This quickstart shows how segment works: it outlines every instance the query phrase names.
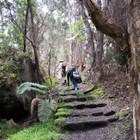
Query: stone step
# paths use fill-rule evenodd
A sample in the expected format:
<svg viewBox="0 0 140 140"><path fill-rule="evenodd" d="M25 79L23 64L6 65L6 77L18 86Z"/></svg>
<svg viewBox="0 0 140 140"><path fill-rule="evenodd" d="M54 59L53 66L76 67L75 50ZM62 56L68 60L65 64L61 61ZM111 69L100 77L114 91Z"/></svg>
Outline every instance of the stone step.
<svg viewBox="0 0 140 140"><path fill-rule="evenodd" d="M81 109L81 110L85 108L96 108L100 107L101 108L106 106L108 104L104 103L100 103L86 102L74 102L72 103L66 103L61 106L62 107L69 108L74 109L72 108L77 109Z"/></svg>
<svg viewBox="0 0 140 140"><path fill-rule="evenodd" d="M116 115L111 115L113 116L102 116L98 117L92 116L76 117L68 117L66 121L67 122L65 128L66 129L70 131L76 131L83 130L87 130L96 128L106 126L110 123L116 121L117 119Z"/></svg>
<svg viewBox="0 0 140 140"><path fill-rule="evenodd" d="M87 116L87 114L91 116L102 116L102 115L106 116L110 116L115 114L116 112L114 110L110 110L107 108L95 108L91 109L93 108L87 109L88 108L81 110L76 109L72 110L70 115L73 116Z"/></svg>
<svg viewBox="0 0 140 140"><path fill-rule="evenodd" d="M68 96L72 96L70 97L75 96L77 95L74 93L63 93L58 95L63 96L65 97Z"/></svg>
<svg viewBox="0 0 140 140"><path fill-rule="evenodd" d="M65 102L69 103L67 102L79 101L86 102L84 101L92 100L92 98L91 97L85 98L87 97L78 97L75 95L71 95L67 96L64 96L64 102Z"/></svg>

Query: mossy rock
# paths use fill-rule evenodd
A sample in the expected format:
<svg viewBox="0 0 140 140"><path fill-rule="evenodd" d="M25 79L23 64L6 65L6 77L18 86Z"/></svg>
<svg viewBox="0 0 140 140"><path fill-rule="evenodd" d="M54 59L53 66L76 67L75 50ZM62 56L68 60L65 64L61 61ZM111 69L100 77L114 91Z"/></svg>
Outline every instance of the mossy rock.
<svg viewBox="0 0 140 140"><path fill-rule="evenodd" d="M67 125L66 120L66 118L64 117L60 117L54 120L54 124L62 128L63 127L65 127Z"/></svg>
<svg viewBox="0 0 140 140"><path fill-rule="evenodd" d="M55 114L55 117L66 117L70 115L71 113L70 109L64 108L59 108Z"/></svg>
<svg viewBox="0 0 140 140"><path fill-rule="evenodd" d="M92 99L90 98L95 99L102 97L104 94L104 88L101 86L97 87L95 87L97 88L87 94L86 93L86 97Z"/></svg>

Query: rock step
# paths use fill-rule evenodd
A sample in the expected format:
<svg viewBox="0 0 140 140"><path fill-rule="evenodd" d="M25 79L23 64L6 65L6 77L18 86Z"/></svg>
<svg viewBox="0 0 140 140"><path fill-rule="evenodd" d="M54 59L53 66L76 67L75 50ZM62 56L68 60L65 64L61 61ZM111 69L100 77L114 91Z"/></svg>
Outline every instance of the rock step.
<svg viewBox="0 0 140 140"><path fill-rule="evenodd" d="M110 116L115 114L116 112L113 110L109 110L106 108L96 108L98 109L94 108L93 109L89 109L77 110L79 109L72 110L71 115L72 116L88 116L86 115L95 116L102 116L102 115L106 116Z"/></svg>
<svg viewBox="0 0 140 140"><path fill-rule="evenodd" d="M58 95L63 96L65 97L66 96L76 96L76 94L74 93L62 93Z"/></svg>
<svg viewBox="0 0 140 140"><path fill-rule="evenodd" d="M66 121L67 121L65 128L66 129L70 131L71 129L71 131L86 130L92 129L100 127L107 126L108 124L117 120L117 117L114 115L108 117L104 116L97 117L93 116L79 117L68 117Z"/></svg>
<svg viewBox="0 0 140 140"><path fill-rule="evenodd" d="M87 97L89 98L83 97L79 97L71 95L67 96L64 97L64 102L65 102L69 103L67 102L79 101L86 102L84 101L92 100L92 97Z"/></svg>
<svg viewBox="0 0 140 140"><path fill-rule="evenodd" d="M82 109L80 110L87 108L96 108L100 107L101 108L106 106L106 103L93 103L89 102L91 103L86 102L84 103L78 102L73 104L71 103L66 104L68 103L66 103L61 106L61 107L68 108L74 109L72 108L77 109Z"/></svg>

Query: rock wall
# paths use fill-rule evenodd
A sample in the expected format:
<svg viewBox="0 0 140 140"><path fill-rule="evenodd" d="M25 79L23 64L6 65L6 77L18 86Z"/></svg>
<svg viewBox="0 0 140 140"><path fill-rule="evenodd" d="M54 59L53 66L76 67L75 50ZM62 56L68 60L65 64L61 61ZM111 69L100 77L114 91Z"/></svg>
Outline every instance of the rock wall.
<svg viewBox="0 0 140 140"><path fill-rule="evenodd" d="M16 89L21 83L26 82L36 82L36 79L35 68L32 62L31 58L27 57L23 57L15 59L14 58L15 63L19 68L17 71L18 77L17 81L9 84L7 83L4 84L0 86L0 118L10 119L13 118L14 120L18 120L24 118L27 114L28 116L30 108L30 104L31 100L35 97L35 94L33 93L26 93L22 95L20 95L16 94Z"/></svg>

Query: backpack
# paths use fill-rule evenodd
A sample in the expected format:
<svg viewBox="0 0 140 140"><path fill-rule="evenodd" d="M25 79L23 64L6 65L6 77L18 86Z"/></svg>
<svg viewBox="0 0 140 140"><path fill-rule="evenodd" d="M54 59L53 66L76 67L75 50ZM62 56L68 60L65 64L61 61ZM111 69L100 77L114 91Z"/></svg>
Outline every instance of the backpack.
<svg viewBox="0 0 140 140"><path fill-rule="evenodd" d="M67 66L66 71L68 73L70 73L75 70L74 67L70 66Z"/></svg>
<svg viewBox="0 0 140 140"><path fill-rule="evenodd" d="M62 63L62 75L61 73L62 77L65 77L66 75L66 68L67 64L66 63Z"/></svg>
<svg viewBox="0 0 140 140"><path fill-rule="evenodd" d="M80 72L74 71L73 71L72 75L74 80L78 83L81 83L82 81L81 77L79 73Z"/></svg>
<svg viewBox="0 0 140 140"><path fill-rule="evenodd" d="M66 69L67 64L66 63L62 63L62 69Z"/></svg>

